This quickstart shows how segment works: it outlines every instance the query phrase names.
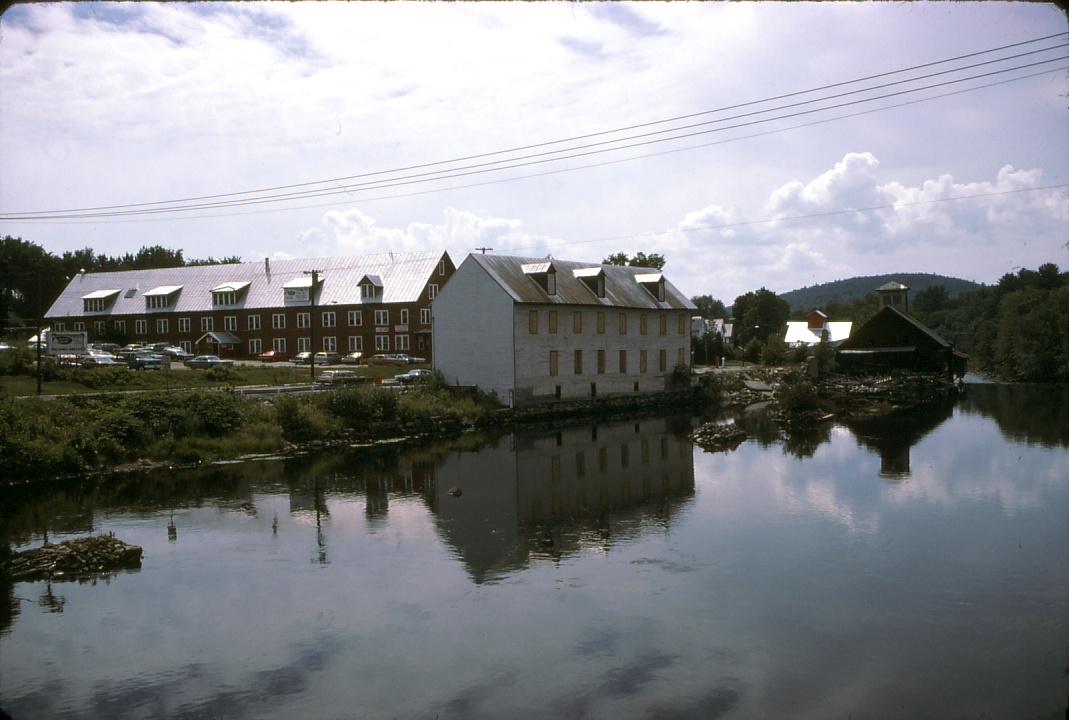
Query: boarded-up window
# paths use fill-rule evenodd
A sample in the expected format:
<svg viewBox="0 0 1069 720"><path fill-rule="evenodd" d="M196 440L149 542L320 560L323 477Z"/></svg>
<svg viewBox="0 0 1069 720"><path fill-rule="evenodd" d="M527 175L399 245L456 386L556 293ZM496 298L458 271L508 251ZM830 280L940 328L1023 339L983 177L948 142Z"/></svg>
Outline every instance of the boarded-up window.
<svg viewBox="0 0 1069 720"><path fill-rule="evenodd" d="M647 326L648 316L644 314L640 315L640 335L647 335Z"/></svg>
<svg viewBox="0 0 1069 720"><path fill-rule="evenodd" d="M661 336L667 335L668 316L665 314L661 314L659 319L660 323L659 331Z"/></svg>
<svg viewBox="0 0 1069 720"><path fill-rule="evenodd" d="M619 313L619 335L627 335L628 329L627 313Z"/></svg>
<svg viewBox="0 0 1069 720"><path fill-rule="evenodd" d="M554 350L549 352L549 376L556 376L558 373L558 352Z"/></svg>
<svg viewBox="0 0 1069 720"><path fill-rule="evenodd" d="M678 317L678 335L685 335L686 318L682 313Z"/></svg>
<svg viewBox="0 0 1069 720"><path fill-rule="evenodd" d="M667 352L664 348L659 351L659 371L664 373L667 369Z"/></svg>
<svg viewBox="0 0 1069 720"><path fill-rule="evenodd" d="M548 332L551 334L557 334L557 311L552 310L548 312Z"/></svg>
<svg viewBox="0 0 1069 720"><path fill-rule="evenodd" d="M583 358L581 349L575 349L574 352L574 373L578 375L583 373L582 362Z"/></svg>
<svg viewBox="0 0 1069 720"><path fill-rule="evenodd" d="M627 372L627 350L619 350L619 371L622 375Z"/></svg>
<svg viewBox="0 0 1069 720"><path fill-rule="evenodd" d="M529 334L537 334L539 321L538 319L539 315L537 310L530 310L529 313Z"/></svg>
<svg viewBox="0 0 1069 720"><path fill-rule="evenodd" d="M640 350L639 371L641 373L647 373L647 350Z"/></svg>
<svg viewBox="0 0 1069 720"><path fill-rule="evenodd" d="M581 334L583 325L582 318L582 311L573 311L573 334Z"/></svg>
<svg viewBox="0 0 1069 720"><path fill-rule="evenodd" d="M599 311L596 315L596 330L597 334L605 334L605 313Z"/></svg>
<svg viewBox="0 0 1069 720"><path fill-rule="evenodd" d="M686 367L685 356L685 352L684 348L678 348L677 353L677 366Z"/></svg>
<svg viewBox="0 0 1069 720"><path fill-rule="evenodd" d="M605 352L602 348L597 351L597 374L605 374Z"/></svg>

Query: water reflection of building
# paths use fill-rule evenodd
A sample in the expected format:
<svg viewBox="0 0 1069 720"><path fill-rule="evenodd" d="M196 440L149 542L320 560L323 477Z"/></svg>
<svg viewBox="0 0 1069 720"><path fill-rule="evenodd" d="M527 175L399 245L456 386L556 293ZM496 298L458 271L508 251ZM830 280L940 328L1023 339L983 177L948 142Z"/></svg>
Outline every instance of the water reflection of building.
<svg viewBox="0 0 1069 720"><path fill-rule="evenodd" d="M453 547L476 582L483 582L526 566L532 556L558 557L591 545L607 548L616 540L666 528L679 507L694 494L692 444L672 432L668 420L648 418L638 422L578 428L505 437L494 447L449 455L441 460L428 498L442 536Z"/></svg>
<svg viewBox="0 0 1069 720"><path fill-rule="evenodd" d="M894 480L907 478L910 474L910 452L912 447L952 416L957 399L951 395L942 399L920 406L879 416L846 418L841 423L853 432L859 443L878 452L881 459L880 477Z"/></svg>

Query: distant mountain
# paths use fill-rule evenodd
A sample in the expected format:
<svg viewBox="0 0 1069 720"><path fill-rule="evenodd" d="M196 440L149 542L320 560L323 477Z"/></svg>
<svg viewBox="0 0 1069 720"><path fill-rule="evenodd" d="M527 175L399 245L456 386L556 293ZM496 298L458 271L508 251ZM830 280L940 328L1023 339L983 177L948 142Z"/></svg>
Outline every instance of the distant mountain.
<svg viewBox="0 0 1069 720"><path fill-rule="evenodd" d="M981 285L972 281L929 273L895 273L883 275L856 277L821 284L794 290L778 295L790 304L792 312L809 310L815 308L822 308L833 302L850 303L872 292L878 287L888 282L894 281L904 284L910 288L910 297L930 286L942 284L950 297L955 297L960 293L979 289Z"/></svg>

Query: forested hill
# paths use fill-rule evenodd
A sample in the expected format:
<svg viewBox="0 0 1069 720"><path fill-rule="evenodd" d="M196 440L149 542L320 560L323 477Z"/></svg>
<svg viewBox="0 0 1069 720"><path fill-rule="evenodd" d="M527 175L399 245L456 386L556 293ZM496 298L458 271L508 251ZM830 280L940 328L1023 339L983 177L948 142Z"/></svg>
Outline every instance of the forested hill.
<svg viewBox="0 0 1069 720"><path fill-rule="evenodd" d="M832 303L851 303L872 292L883 284L893 281L903 283L909 287L911 297L928 287L942 285L951 299L962 293L978 289L982 285L968 280L927 273L897 273L873 276L855 277L807 287L780 294L781 298L789 303L792 312L809 310L815 308L823 308Z"/></svg>

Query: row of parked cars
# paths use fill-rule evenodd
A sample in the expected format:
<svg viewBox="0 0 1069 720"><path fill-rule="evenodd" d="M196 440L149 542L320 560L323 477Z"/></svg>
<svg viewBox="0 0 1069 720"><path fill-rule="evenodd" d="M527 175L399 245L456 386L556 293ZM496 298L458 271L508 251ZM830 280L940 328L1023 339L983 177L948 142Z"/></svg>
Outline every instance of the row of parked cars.
<svg viewBox="0 0 1069 720"><path fill-rule="evenodd" d="M174 361L181 362L192 368L205 368L233 365L233 360L223 360L213 355L201 355L195 356L178 347L160 343L146 345L132 344L121 347L115 344L105 343L92 344L85 353L57 356L57 362L61 365L89 368L123 366L133 369L160 369Z"/></svg>
<svg viewBox="0 0 1069 720"><path fill-rule="evenodd" d="M352 352L341 357L336 353L321 351L314 353L314 360L316 365L331 365L338 364L361 365L396 365L421 364L426 362L425 358L411 356L403 353L367 355L361 352ZM295 364L311 364L313 352L301 352L289 359L281 352L274 350L270 350L259 354L256 358L263 362L276 362L289 360Z"/></svg>
<svg viewBox="0 0 1069 720"><path fill-rule="evenodd" d="M360 375L353 370L338 369L334 370L325 370L317 376L316 383L331 385L368 383L372 381L369 376ZM428 369L413 369L397 375L393 379L394 383L406 385L426 381L434 374Z"/></svg>

